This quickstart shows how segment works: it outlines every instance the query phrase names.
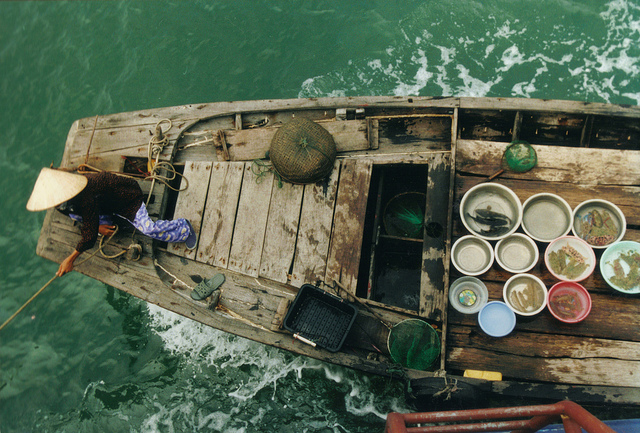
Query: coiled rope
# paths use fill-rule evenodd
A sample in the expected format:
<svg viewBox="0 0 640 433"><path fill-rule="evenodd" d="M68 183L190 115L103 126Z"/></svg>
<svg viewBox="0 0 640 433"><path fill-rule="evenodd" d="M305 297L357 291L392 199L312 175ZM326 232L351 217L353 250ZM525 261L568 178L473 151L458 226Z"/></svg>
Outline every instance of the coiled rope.
<svg viewBox="0 0 640 433"><path fill-rule="evenodd" d="M155 133L150 139L148 145L148 157L147 166L149 174L144 180L151 180L152 182L146 205L148 205L150 201L156 181L160 182L172 190L178 192L186 190L189 186L188 179L178 172L170 162L166 161L160 161L160 156L169 142L166 132L172 128L172 123L170 119L162 119L156 125ZM174 188L170 183L175 180L177 176L181 177L185 184L184 188ZM168 123L168 127L164 132L162 129L162 123ZM168 175L162 175L160 171L164 170Z"/></svg>

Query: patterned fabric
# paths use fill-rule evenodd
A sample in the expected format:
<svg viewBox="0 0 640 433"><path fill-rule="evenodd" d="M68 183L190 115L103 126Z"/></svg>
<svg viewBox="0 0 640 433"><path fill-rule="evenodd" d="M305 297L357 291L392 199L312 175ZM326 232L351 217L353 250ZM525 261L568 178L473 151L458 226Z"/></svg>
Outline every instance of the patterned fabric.
<svg viewBox="0 0 640 433"><path fill-rule="evenodd" d="M113 225L113 219L108 215L99 215L99 225ZM73 220L79 223L83 223L83 218L79 215L71 213L67 215Z"/></svg>
<svg viewBox="0 0 640 433"><path fill-rule="evenodd" d="M140 232L154 239L166 242L184 242L190 234L190 227L188 221L183 218L172 220L158 220L154 222L149 216L145 204L142 203L132 223Z"/></svg>

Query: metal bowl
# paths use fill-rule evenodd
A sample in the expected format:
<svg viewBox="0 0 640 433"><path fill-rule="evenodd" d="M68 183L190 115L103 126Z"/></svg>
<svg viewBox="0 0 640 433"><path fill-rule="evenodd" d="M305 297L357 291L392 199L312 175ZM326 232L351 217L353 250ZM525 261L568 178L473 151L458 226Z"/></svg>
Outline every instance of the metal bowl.
<svg viewBox="0 0 640 433"><path fill-rule="evenodd" d="M452 247L451 252L451 259L454 266L458 271L465 275L474 276L480 275L489 270L493 263L494 259L494 254L493 249L487 240L472 235L466 235L457 240Z"/></svg>
<svg viewBox="0 0 640 433"><path fill-rule="evenodd" d="M589 277L593 272L596 266L596 257L592 247L583 240L577 237L571 236L565 236L555 240L548 245L544 256L545 264L550 273L556 278L563 281L581 281Z"/></svg>
<svg viewBox="0 0 640 433"><path fill-rule="evenodd" d="M494 183L481 183L468 190L464 195L460 204L460 217L465 228L478 237L489 240L499 240L515 232L522 221L522 205L516 194L510 189L500 184Z"/></svg>
<svg viewBox="0 0 640 433"><path fill-rule="evenodd" d="M559 320L566 323L577 323L585 319L591 311L592 302L588 291L579 283L563 281L555 284L549 291L547 299L549 310L554 317Z"/></svg>
<svg viewBox="0 0 640 433"><path fill-rule="evenodd" d="M523 205L523 210L522 227L525 233L535 240L542 242L549 242L555 239L566 235L571 231L572 225L572 210L570 206L564 199L557 195L549 193L539 193L528 198Z"/></svg>
<svg viewBox="0 0 640 433"><path fill-rule="evenodd" d="M626 220L624 215L620 209L614 204L608 201L599 199L593 199L582 202L574 209L572 219L572 231L574 235L584 240L594 248L602 249L622 239L626 230Z"/></svg>
<svg viewBox="0 0 640 433"><path fill-rule="evenodd" d="M547 300L547 289L544 283L536 276L529 274L518 274L511 277L505 284L503 290L503 297L505 302L516 314L524 316L532 316L539 313L545 308Z"/></svg>
<svg viewBox="0 0 640 433"><path fill-rule="evenodd" d="M515 327L516 323L516 315L505 303L498 301L493 301L486 304L480 311L478 315L478 322L481 329L488 335L492 337L503 337L511 333Z"/></svg>
<svg viewBox="0 0 640 433"><path fill-rule="evenodd" d="M462 313L467 314L477 313L488 301L488 290L483 282L475 277L469 276L465 276L457 279L452 283L449 292L449 298L450 304L453 308Z"/></svg>
<svg viewBox="0 0 640 433"><path fill-rule="evenodd" d="M507 271L515 274L528 272L537 264L539 257L539 252L536 244L529 236L519 233L514 233L499 241L495 247L495 259L502 268Z"/></svg>
<svg viewBox="0 0 640 433"><path fill-rule="evenodd" d="M640 254L640 243L632 241L621 241L613 244L604 251L600 260L600 271L602 276L610 287L622 293L629 294L640 294L640 282L637 277L638 273L633 273L631 263L637 269L638 263L634 262Z"/></svg>

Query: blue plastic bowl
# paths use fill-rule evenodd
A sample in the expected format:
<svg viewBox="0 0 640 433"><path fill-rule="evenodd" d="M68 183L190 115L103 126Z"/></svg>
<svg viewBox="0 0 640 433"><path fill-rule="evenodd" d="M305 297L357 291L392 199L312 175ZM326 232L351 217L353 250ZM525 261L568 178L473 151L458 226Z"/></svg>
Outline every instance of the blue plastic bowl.
<svg viewBox="0 0 640 433"><path fill-rule="evenodd" d="M498 301L493 301L486 304L480 311L478 315L478 323L482 330L488 335L494 337L503 337L512 332L515 327L516 321L516 315L504 302Z"/></svg>

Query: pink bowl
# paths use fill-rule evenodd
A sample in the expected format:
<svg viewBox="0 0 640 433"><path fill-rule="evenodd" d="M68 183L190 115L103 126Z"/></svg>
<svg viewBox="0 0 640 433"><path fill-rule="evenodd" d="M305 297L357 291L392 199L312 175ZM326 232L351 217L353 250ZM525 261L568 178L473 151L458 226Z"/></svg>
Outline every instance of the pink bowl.
<svg viewBox="0 0 640 433"><path fill-rule="evenodd" d="M562 281L552 286L548 293L547 304L549 310L554 317L563 322L568 323L576 323L585 319L591 311L592 303L589 293L583 286L575 282L567 281Z"/></svg>
<svg viewBox="0 0 640 433"><path fill-rule="evenodd" d="M574 236L563 236L552 241L547 247L545 251L544 258L545 264L549 272L558 280L579 282L589 277L595 269L596 265L596 257L592 248L586 241ZM563 272L563 271L572 267L570 266L578 261L584 263L584 269L579 275L575 275ZM560 269L554 269L552 255L564 252L566 253L562 256L565 262ZM570 258L575 256L578 260Z"/></svg>

